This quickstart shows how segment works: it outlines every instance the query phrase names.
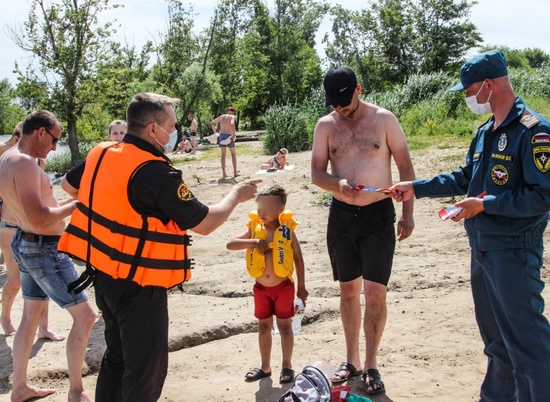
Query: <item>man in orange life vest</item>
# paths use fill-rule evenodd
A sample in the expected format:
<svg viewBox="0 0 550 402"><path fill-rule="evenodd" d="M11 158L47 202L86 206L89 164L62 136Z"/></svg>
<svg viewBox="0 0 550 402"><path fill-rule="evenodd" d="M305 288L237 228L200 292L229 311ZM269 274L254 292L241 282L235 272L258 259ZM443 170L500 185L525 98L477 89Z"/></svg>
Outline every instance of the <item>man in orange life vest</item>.
<svg viewBox="0 0 550 402"><path fill-rule="evenodd" d="M105 323L106 349L97 381L95 397L97 401L155 401L159 399L167 372L168 354L168 324L167 289L182 283L190 278L189 239L187 229L206 236L222 224L238 204L254 197L258 180L245 181L233 187L223 200L209 207L198 201L183 181L182 174L164 154L172 149L177 138L175 108L180 100L153 93L140 93L132 99L126 111L128 131L121 143L108 142L100 144L90 151L85 161L69 170L61 186L79 201L59 245L58 249L86 262L87 270L70 291L79 292L93 279L96 295L96 303L102 312Z"/></svg>

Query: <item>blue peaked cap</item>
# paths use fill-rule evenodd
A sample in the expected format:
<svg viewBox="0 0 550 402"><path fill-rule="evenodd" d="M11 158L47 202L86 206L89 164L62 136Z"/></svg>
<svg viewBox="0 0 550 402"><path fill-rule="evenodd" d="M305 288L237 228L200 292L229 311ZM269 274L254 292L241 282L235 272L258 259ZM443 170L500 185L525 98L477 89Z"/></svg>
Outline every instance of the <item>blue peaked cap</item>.
<svg viewBox="0 0 550 402"><path fill-rule="evenodd" d="M507 63L503 53L499 50L493 50L479 54L464 64L463 64L460 70L460 83L448 90L451 91L456 91L463 90L472 84L478 82L480 82L488 78L493 79L509 75L508 74Z"/></svg>

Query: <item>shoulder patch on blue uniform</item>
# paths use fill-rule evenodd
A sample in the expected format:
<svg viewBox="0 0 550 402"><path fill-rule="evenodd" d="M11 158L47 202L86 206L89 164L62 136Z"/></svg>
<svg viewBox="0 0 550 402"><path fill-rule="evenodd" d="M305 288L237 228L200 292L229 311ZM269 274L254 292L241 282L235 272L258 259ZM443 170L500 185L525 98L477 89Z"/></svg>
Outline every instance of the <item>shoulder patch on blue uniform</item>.
<svg viewBox="0 0 550 402"><path fill-rule="evenodd" d="M550 143L550 134L545 132L539 132L533 136L531 142L532 144L539 143Z"/></svg>
<svg viewBox="0 0 550 402"><path fill-rule="evenodd" d="M191 191L186 185L185 183L181 183L178 188L177 191L177 195L179 199L183 201L188 200L194 197Z"/></svg>
<svg viewBox="0 0 550 402"><path fill-rule="evenodd" d="M520 124L521 122L525 127L530 128L531 128L537 124L541 121L535 116L529 112L525 111L522 116L520 120Z"/></svg>
<svg viewBox="0 0 550 402"><path fill-rule="evenodd" d="M538 146L533 148L533 156L535 165L540 172L545 173L550 169L550 146Z"/></svg>

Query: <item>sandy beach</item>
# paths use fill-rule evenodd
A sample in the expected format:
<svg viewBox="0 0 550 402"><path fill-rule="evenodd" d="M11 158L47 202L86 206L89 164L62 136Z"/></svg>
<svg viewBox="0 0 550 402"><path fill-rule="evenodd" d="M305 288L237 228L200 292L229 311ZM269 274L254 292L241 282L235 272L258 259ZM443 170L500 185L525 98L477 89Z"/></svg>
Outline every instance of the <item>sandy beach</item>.
<svg viewBox="0 0 550 402"><path fill-rule="evenodd" d="M444 222L437 217L438 210L451 204L451 199L422 199L415 202L415 230L410 238L398 244L388 291L388 319L379 354L379 369L388 392L370 399L375 402L423 401L432 402L476 401L487 361L474 318L469 275L469 249L462 223ZM227 222L210 236L194 235L191 250L195 263L192 281L184 285L184 293L171 289L169 297L170 321L170 343L169 370L160 401L242 401L275 402L291 385L280 385L278 379L281 368L280 338L274 337L272 360L273 376L254 383L244 382L244 373L259 364L256 320L253 316L252 278L248 276L244 263L244 251L228 251L225 246L228 239L244 230L249 210L255 209L255 203L251 201L238 206ZM297 372L307 365L321 360L336 367L345 359L345 348L339 313L339 287L333 280L325 242L328 208L318 201L325 192L312 184L310 176L311 152L291 153L287 160L295 169L274 173L256 174L258 166L269 157L261 153L259 141L236 145L241 179L262 178L265 185L279 183L289 192L287 208L293 211L300 224L297 229L305 261L306 285L310 295L301 332L295 338L293 365ZM66 401L68 386L65 351L66 342L46 342L37 340L34 345L28 370L29 382L37 386L56 388L58 392L43 401ZM195 196L204 203L211 204L221 199L232 186L231 180L221 181L219 159L178 164ZM460 148L432 149L412 152L417 177L427 177L456 167L463 161L466 150ZM93 328L85 363L85 385L92 396L104 347L102 317ZM11 384L13 338L0 335L0 401L8 401ZM70 315L56 305L50 303L50 328L67 336L71 324ZM20 322L23 301L19 295L13 310L14 323ZM365 395L361 380L357 378L350 382L354 394ZM547 282L550 275L546 257L542 275ZM5 269L0 265L0 287L5 283ZM57 185L56 192L61 199L65 197ZM550 292L545 289L545 299L550 301ZM248 150L239 155L240 146ZM394 183L399 178L394 168ZM88 291L93 301L93 288ZM398 216L402 205L397 205ZM232 172L229 159L228 172Z"/></svg>

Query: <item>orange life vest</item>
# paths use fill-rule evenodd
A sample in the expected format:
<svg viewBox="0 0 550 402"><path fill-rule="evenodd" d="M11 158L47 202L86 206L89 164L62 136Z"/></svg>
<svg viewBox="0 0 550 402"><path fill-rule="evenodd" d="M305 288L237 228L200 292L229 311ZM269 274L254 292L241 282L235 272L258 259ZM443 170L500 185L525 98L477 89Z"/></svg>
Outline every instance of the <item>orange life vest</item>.
<svg viewBox="0 0 550 402"><path fill-rule="evenodd" d="M104 142L92 149L88 155L79 188L77 208L73 212L69 223L59 242L58 250L68 254L72 257L86 262L88 274L95 268L115 278L131 280L142 286L152 285L166 288L170 288L190 279L191 275L191 262L188 251L191 238L172 221L165 225L158 218L141 215L132 207L128 198L128 185L134 174L144 165L153 161L169 162L137 147L133 144Z"/></svg>

